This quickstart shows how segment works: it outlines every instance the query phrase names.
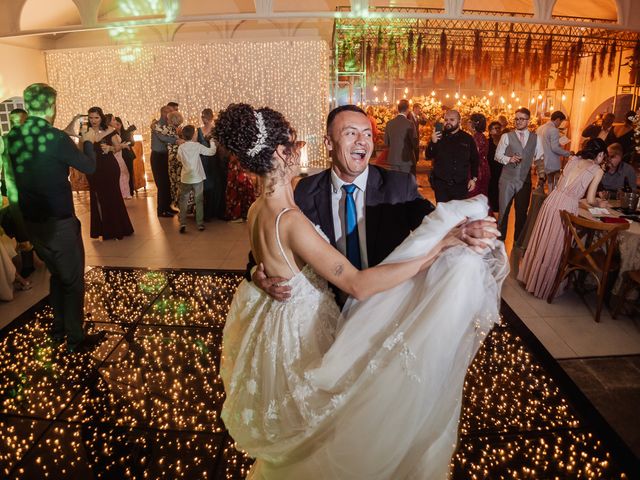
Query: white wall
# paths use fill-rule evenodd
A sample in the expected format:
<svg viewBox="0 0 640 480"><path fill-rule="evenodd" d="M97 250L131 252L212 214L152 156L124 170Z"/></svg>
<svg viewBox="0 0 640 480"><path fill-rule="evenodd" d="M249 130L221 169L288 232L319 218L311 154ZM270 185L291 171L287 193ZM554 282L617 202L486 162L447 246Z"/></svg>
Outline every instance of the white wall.
<svg viewBox="0 0 640 480"><path fill-rule="evenodd" d="M0 101L15 96L21 96L25 87L33 83L40 82L47 82L47 74L44 55L43 51L39 49L29 48L0 43Z"/></svg>

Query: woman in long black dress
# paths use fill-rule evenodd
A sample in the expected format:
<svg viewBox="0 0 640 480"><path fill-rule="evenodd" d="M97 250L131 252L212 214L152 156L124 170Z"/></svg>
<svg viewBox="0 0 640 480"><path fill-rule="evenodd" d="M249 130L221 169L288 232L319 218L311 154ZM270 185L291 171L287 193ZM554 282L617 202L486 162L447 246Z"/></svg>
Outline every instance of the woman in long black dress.
<svg viewBox="0 0 640 480"><path fill-rule="evenodd" d="M210 156L201 155L201 159L206 176L204 183L204 219L208 221L214 218L223 218L225 209L225 196L227 172L226 167L220 155ZM202 111L201 118L204 126L198 128L197 133L198 142L207 147L211 138L214 124L213 119L214 119L213 112L209 107Z"/></svg>
<svg viewBox="0 0 640 480"><path fill-rule="evenodd" d="M96 170L93 174L87 176L90 187L90 234L92 238L119 239L132 234L134 230L129 218L119 185L120 177L120 168L114 155L115 151L120 151L122 147L116 132L113 128L107 126L105 115L100 107L91 107L88 111L89 129L83 134L81 144L90 140L93 144L97 159Z"/></svg>
<svg viewBox="0 0 640 480"><path fill-rule="evenodd" d="M494 159L498 143L502 134L502 127L501 123L497 121L492 121L489 126L489 135L487 161L489 165L490 173L488 192L489 204L492 211L497 212L499 211L499 191L498 184L503 165Z"/></svg>

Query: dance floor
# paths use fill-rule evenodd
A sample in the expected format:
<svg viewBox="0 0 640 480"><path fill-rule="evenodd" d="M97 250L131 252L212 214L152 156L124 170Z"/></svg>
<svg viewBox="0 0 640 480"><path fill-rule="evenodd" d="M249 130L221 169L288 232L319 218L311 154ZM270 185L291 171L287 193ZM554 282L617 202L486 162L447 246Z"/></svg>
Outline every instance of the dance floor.
<svg viewBox="0 0 640 480"><path fill-rule="evenodd" d="M94 268L87 272L86 310L92 331L106 330L107 338L92 354L65 354L64 347L52 345L46 334L51 322L51 309L44 300L32 308L0 333L0 477L33 479L154 478L243 479L252 460L237 451L219 416L225 393L218 372L224 318L235 289L243 277L237 272L213 271ZM467 374L458 448L452 460L453 479L495 479L640 478L635 459L507 305L503 304L504 323L490 334Z"/></svg>

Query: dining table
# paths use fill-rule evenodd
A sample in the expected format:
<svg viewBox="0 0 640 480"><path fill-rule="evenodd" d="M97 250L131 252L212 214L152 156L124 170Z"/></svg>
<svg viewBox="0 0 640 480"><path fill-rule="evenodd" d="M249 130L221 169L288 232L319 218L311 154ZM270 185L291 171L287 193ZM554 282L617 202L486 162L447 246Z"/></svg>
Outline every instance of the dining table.
<svg viewBox="0 0 640 480"><path fill-rule="evenodd" d="M622 284L623 273L627 271L636 270L640 270L640 211L637 211L633 214L627 215L619 210L620 201L615 200L599 201L597 206L588 205L585 199L580 201L578 215L591 220L602 221L603 218L622 218L631 224L628 230L621 231L618 235L618 245L620 257L620 268L619 273L612 290L613 295L619 296Z"/></svg>

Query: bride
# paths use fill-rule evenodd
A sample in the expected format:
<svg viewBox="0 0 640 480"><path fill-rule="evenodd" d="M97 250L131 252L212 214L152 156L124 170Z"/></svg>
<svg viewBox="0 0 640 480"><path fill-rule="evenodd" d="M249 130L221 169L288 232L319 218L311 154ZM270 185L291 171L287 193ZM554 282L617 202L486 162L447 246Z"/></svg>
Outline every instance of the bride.
<svg viewBox="0 0 640 480"><path fill-rule="evenodd" d="M417 229L378 266L360 271L328 243L323 234L295 206L291 181L297 174L299 155L293 129L281 114L268 108L256 110L245 104L233 104L220 113L214 132L215 139L238 156L244 168L262 176L265 193L253 204L248 217L251 247L258 263L263 263L267 276L287 277L292 296L288 302L277 302L247 280L240 284L233 299L224 329L221 374L227 394L221 417L239 447L256 459L248 479L446 479L455 446L465 372L485 335L499 319L500 288L509 268L503 244L488 238L486 248L478 253L458 240L457 226L465 220L485 218L488 207L485 196L440 205ZM328 281L351 296L341 315Z"/></svg>

